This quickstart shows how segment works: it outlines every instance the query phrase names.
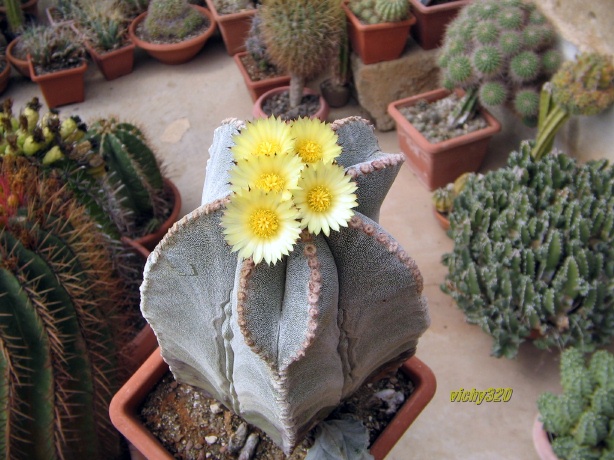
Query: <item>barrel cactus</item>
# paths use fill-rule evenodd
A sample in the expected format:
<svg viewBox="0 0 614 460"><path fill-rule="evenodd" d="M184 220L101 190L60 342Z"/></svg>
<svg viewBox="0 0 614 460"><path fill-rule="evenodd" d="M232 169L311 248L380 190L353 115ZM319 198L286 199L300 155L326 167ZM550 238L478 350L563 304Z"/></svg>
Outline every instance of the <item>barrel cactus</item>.
<svg viewBox="0 0 614 460"><path fill-rule="evenodd" d="M161 41L166 42L174 40L181 41L200 28L205 23L205 19L198 11L191 7L187 0L152 0L149 4L146 17L143 23L144 39L151 41Z"/></svg>
<svg viewBox="0 0 614 460"><path fill-rule="evenodd" d="M298 0L290 2L283 0L268 0L262 4L259 10L262 31L267 51L272 63L279 69L289 73L291 77L290 88L290 105L294 108L300 104L306 79L312 78L326 68L337 53L345 19L339 0Z"/></svg>
<svg viewBox="0 0 614 460"><path fill-rule="evenodd" d="M537 403L544 429L552 436L552 449L560 460L576 459L606 459L614 457L614 356L603 349L594 353L587 362L583 354L575 349L568 349L561 355L560 378L564 394L558 395L548 392L540 396Z"/></svg>
<svg viewBox="0 0 614 460"><path fill-rule="evenodd" d="M580 164L565 154L553 152L536 161L531 155L532 142L524 142L519 151L511 153L507 167L480 176L472 175L455 201L450 217L451 233L454 243L453 252L444 255L443 260L449 271L442 289L453 297L470 323L477 324L494 338L493 355L512 357L517 353L519 344L530 336L535 337L534 344L540 348L575 346L588 351L610 342L614 333L614 293L611 288L614 277L614 168L604 160Z"/></svg>
<svg viewBox="0 0 614 460"><path fill-rule="evenodd" d="M295 231L293 250L283 249L271 261L254 249L253 256L244 260L243 249L236 251L226 240L243 241L228 227L232 207L238 207L245 190L234 193L231 188L238 151L250 151L273 157L288 149L293 153L292 138L255 141L252 128L235 119L227 120L216 130L211 148L201 206L176 224L148 258L142 288L141 310L156 334L165 360L178 381L201 387L253 425L262 429L287 453L335 407L381 369L397 365L415 352L418 339L429 324L422 277L414 261L378 223L380 206L403 161L403 155L381 153L371 125L356 117L333 122L332 131L325 135L328 145L307 138L294 144L302 159L317 153L332 168L346 169L342 187L357 186L355 211L349 222L336 225L328 220L319 227ZM249 210L244 217L254 232L271 232L276 239L286 223L266 215L272 190L264 198L256 191L262 207ZM294 186L294 180L288 180L293 196L303 193L313 209L339 205L346 211L348 203L324 186ZM306 174L315 174L327 166L305 165ZM277 201L293 217L288 200ZM279 183L266 171L268 186Z"/></svg>
<svg viewBox="0 0 614 460"><path fill-rule="evenodd" d="M408 18L410 14L410 9L409 2L404 0L351 0L348 5L352 12L365 24L376 24L384 22L395 22L402 21Z"/></svg>
<svg viewBox="0 0 614 460"><path fill-rule="evenodd" d="M454 21L447 28L438 62L442 70L443 86L449 89L462 88L468 92L467 99L473 98L484 106L491 107L510 102L519 116L528 124L534 125L539 111L539 93L541 86L557 69L560 62L560 55L554 48L555 31L544 16L538 11L533 3L525 3L519 0L484 0L465 6ZM475 103L469 111L462 111L454 122L461 122L475 110Z"/></svg>
<svg viewBox="0 0 614 460"><path fill-rule="evenodd" d="M2 409L0 455L4 458L50 459L79 458L103 459L118 458L121 451L120 438L111 425L108 415L108 403L126 375L120 373L118 361L122 345L129 339L130 323L139 317L138 302L128 303L134 299L114 269L106 238L84 208L79 205L61 182L52 176L43 177L32 163L22 157L5 157L0 159L0 293L0 388Z"/></svg>

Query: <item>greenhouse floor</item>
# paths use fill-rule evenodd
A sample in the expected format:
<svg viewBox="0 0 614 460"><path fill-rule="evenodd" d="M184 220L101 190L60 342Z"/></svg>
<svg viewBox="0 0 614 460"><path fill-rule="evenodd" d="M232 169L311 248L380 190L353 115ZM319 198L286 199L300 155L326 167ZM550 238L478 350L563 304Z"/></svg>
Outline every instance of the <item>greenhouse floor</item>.
<svg viewBox="0 0 614 460"><path fill-rule="evenodd" d="M442 293L439 287L447 272L440 262L441 256L452 249L452 243L433 217L429 193L417 180L408 167L404 164L383 205L380 222L403 246L416 261L425 279L425 294L429 301L432 324L420 341L417 356L434 371L439 385L435 397L386 458L395 460L418 459L537 459L532 443L531 431L536 412L536 398L545 390L558 391L558 352L539 351L530 344L523 344L516 360L498 359L490 356L491 339L477 327L469 325L450 297ZM177 185L182 195L182 216L199 206L209 148L215 127L225 118L234 117L246 120L251 118L252 102L234 60L227 55L219 37L215 37L192 62L179 66L165 66L137 51L134 73L107 83L92 63L86 75L86 101L61 108L61 117L78 114L86 121L115 114L123 120L136 122L142 126L167 168L166 173ZM512 124L493 140L484 169L499 167L523 135L523 130ZM490 388L512 388L513 393L509 402L490 403L450 402L450 393L462 389L486 390ZM3 96L14 98L16 111L33 96L43 97L35 84L15 76ZM392 132L376 132L383 152L399 152L396 133ZM364 115L354 100L348 107L331 110L329 121L349 115Z"/></svg>

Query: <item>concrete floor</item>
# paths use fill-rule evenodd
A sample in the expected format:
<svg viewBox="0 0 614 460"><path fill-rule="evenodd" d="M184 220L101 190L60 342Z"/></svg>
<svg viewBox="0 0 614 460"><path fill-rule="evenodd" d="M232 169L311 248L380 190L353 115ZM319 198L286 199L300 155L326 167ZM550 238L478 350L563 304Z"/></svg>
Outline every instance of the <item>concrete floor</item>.
<svg viewBox="0 0 614 460"><path fill-rule="evenodd" d="M417 180L407 166L403 166L383 206L380 222L403 246L416 261L425 279L425 293L429 301L433 324L420 341L417 356L434 370L438 383L438 390L433 400L386 458L393 460L418 459L536 459L531 438L531 428L536 412L536 398L545 390L559 391L558 372L559 353L540 351L526 343L515 360L497 359L490 356L491 339L477 327L466 324L462 313L450 298L438 289L447 272L440 262L441 255L452 249L452 243L431 215L430 194ZM247 120L251 118L252 103L233 59L226 54L219 37L214 37L191 63L175 67L165 66L137 51L134 73L107 83L92 64L86 76L86 102L61 108L62 117L78 114L86 121L115 114L122 119L140 124L167 167L167 174L179 187L183 199L182 216L199 206L208 152L214 129L224 118L233 117ZM484 169L494 168L503 164L507 154L527 132L511 122L493 141ZM506 403L450 403L450 392L462 389L486 390L491 387L513 388L512 399ZM36 85L16 76L3 96L14 98L16 111L35 95L42 97ZM399 152L396 132L377 133L382 151ZM344 108L332 111L329 120L363 114L355 102Z"/></svg>

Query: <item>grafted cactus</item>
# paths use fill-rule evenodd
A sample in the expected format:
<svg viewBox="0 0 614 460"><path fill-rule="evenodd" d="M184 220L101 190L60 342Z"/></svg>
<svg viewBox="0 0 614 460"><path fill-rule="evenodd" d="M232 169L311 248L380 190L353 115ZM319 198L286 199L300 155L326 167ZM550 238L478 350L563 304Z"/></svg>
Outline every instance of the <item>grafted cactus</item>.
<svg viewBox="0 0 614 460"><path fill-rule="evenodd" d="M583 354L575 349L568 349L561 356L561 381L563 388L563 394L558 396L548 392L541 395L537 402L544 429L553 436L552 448L559 459L603 459L612 458L614 451L614 355L603 350L594 353L587 365Z"/></svg>
<svg viewBox="0 0 614 460"><path fill-rule="evenodd" d="M565 154L554 152L537 161L530 155L532 143L524 142L518 152L512 152L507 167L483 175L470 177L456 199L450 216L451 234L454 240L454 251L444 255L443 263L450 269L442 289L453 297L470 322L480 326L494 338L493 355L515 357L519 345L531 334L538 336L533 343L540 348L576 346L588 351L610 342L614 332L614 294L611 288L614 277L614 169L606 160L589 162L581 165Z"/></svg>
<svg viewBox="0 0 614 460"><path fill-rule="evenodd" d="M348 226L327 236L303 232L293 251L274 265L254 264L252 259L240 260L225 241L220 222L230 197L229 172L234 163L230 147L243 124L236 120L227 120L215 132L208 165L201 206L175 225L147 260L142 288L142 312L157 335L163 354L177 380L203 388L246 420L262 429L288 454L309 430L379 370L399 363L414 353L420 336L429 325L426 302L422 295L422 277L415 263L399 245L378 223L380 206L403 161L403 155L381 153L370 125L360 118L349 118L333 123L342 151L337 161L356 182L358 207Z"/></svg>

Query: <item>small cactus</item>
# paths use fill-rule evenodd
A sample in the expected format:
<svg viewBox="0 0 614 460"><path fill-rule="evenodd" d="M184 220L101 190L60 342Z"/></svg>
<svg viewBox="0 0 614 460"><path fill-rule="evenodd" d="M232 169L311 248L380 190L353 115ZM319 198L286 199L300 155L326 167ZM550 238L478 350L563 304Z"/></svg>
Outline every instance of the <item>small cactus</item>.
<svg viewBox="0 0 614 460"><path fill-rule="evenodd" d="M541 395L537 403L544 429L553 437L552 446L555 453L561 460L580 458L586 459L593 458L599 459L610 458L614 455L614 444L612 438L614 421L614 355L603 350L595 352L587 365L584 355L578 350L573 348L564 351L561 357L561 380L563 384L563 394L558 396L548 392ZM582 380L587 382L582 390L569 386L566 382ZM605 373L608 379L602 378Z"/></svg>
<svg viewBox="0 0 614 460"><path fill-rule="evenodd" d="M205 20L201 14L190 6L187 0L152 0L149 5L146 18L143 23L143 27L146 39L152 41L181 41L204 25Z"/></svg>
<svg viewBox="0 0 614 460"><path fill-rule="evenodd" d="M270 0L262 4L259 12L261 19L261 26L268 54L276 67L289 73L291 77L290 88L290 107L297 107L302 99L305 80L313 77L327 67L338 51L345 18L338 0L298 0L289 2L285 0Z"/></svg>
<svg viewBox="0 0 614 460"><path fill-rule="evenodd" d="M585 116L596 115L604 111L614 103L614 67L611 58L597 53L582 53L573 61L566 61L552 78L551 82L545 85L541 92L539 108L538 132L532 154L535 158L539 159L551 149L557 132L572 115L581 115Z"/></svg>
<svg viewBox="0 0 614 460"><path fill-rule="evenodd" d="M456 87L464 88L470 101L474 92L479 93L479 102L486 107L496 106L509 101L527 124L534 124L537 119L538 107L529 100L527 91L536 91L555 71L560 60L558 53L554 49L554 30L533 4L512 0L484 0L465 6L455 20L448 25L438 62L441 68L443 85L450 90ZM475 105L460 111L451 123L458 124L471 117L475 109Z"/></svg>
<svg viewBox="0 0 614 460"><path fill-rule="evenodd" d="M366 24L376 24L386 22L395 22L402 21L408 18L410 14L409 2L405 0L351 0L348 5L350 9L360 21Z"/></svg>
<svg viewBox="0 0 614 460"><path fill-rule="evenodd" d="M614 296L610 287L614 278L614 220L612 213L614 185L614 169L605 161L593 161L581 165L565 154L554 152L536 161L531 155L531 142L524 142L519 151L511 153L507 167L480 176L470 175L462 192L456 197L450 217L451 236L455 242L453 251L444 255L443 262L449 271L441 290L453 297L471 323L480 325L494 340L492 353L496 356L515 357L519 346L534 330L539 334L533 342L539 348L576 346L589 351L610 341L614 333Z"/></svg>

